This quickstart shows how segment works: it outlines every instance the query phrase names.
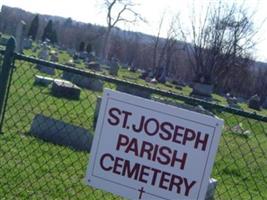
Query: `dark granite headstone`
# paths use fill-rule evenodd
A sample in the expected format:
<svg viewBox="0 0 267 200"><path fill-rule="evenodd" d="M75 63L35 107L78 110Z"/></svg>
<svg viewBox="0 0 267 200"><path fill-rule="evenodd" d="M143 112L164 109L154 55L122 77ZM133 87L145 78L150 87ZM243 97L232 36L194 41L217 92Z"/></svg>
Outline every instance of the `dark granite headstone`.
<svg viewBox="0 0 267 200"><path fill-rule="evenodd" d="M117 60L114 58L112 58L109 71L109 74L113 76L117 76L119 68L119 66Z"/></svg>
<svg viewBox="0 0 267 200"><path fill-rule="evenodd" d="M41 114L37 114L34 118L31 126L30 133L33 136L52 143L55 144L70 147L76 150L90 152L93 136L85 129L84 128L65 123L64 121L58 120L45 116Z"/></svg>
<svg viewBox="0 0 267 200"><path fill-rule="evenodd" d="M92 70L99 71L101 70L100 65L99 63L95 62L89 62L87 65L88 68Z"/></svg>
<svg viewBox="0 0 267 200"><path fill-rule="evenodd" d="M260 98L257 94L251 97L250 98L248 101L248 107L252 109L259 110L261 109L260 100Z"/></svg>
<svg viewBox="0 0 267 200"><path fill-rule="evenodd" d="M76 100L80 98L80 93L81 91L79 87L74 84L70 82L65 80L56 79L53 81L52 88L52 94L57 97L63 97L71 99L76 99Z"/></svg>
<svg viewBox="0 0 267 200"><path fill-rule="evenodd" d="M213 89L213 85L201 83L196 82L194 83L193 84L193 90L190 95L191 96L199 98L208 99L206 100L211 100L212 96Z"/></svg>

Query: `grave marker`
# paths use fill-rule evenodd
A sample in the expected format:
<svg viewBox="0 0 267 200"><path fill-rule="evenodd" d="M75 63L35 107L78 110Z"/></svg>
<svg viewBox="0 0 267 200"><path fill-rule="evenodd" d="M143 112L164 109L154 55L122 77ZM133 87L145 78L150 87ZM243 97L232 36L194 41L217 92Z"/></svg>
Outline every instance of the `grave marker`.
<svg viewBox="0 0 267 200"><path fill-rule="evenodd" d="M48 60L49 58L49 53L48 46L45 45L47 44L43 44L43 46L38 55L38 58L45 60ZM54 75L55 73L55 69L51 67L43 66L45 65L39 65L38 63L37 68L38 70L45 73L50 75Z"/></svg>
<svg viewBox="0 0 267 200"><path fill-rule="evenodd" d="M52 83L53 83L54 79L50 77L47 77L39 75L35 75L35 80L34 84L38 85L47 86Z"/></svg>
<svg viewBox="0 0 267 200"><path fill-rule="evenodd" d="M71 99L79 99L80 97L80 93L81 91L79 87L74 84L70 82L65 80L56 79L53 81L52 88L52 94L57 97L63 97Z"/></svg>
<svg viewBox="0 0 267 200"><path fill-rule="evenodd" d="M41 114L37 114L34 118L29 133L34 136L49 142L56 144L70 147L76 150L90 152L93 136L86 129L70 124L67 123L63 121L54 119L50 117L45 116Z"/></svg>
<svg viewBox="0 0 267 200"><path fill-rule="evenodd" d="M17 26L16 33L16 51L20 53L22 53L23 49L23 43L24 39L26 36L26 24L22 19Z"/></svg>

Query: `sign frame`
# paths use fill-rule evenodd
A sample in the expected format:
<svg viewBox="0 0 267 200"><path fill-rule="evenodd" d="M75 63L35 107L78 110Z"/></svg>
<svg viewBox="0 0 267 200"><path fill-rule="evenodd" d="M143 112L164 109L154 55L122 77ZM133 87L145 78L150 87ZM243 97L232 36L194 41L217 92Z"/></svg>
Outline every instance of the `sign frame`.
<svg viewBox="0 0 267 200"><path fill-rule="evenodd" d="M105 130L107 122L107 111L111 104L122 105L126 106L127 105L138 108L140 110L149 110L143 113L157 112L161 114L158 115L169 115L183 121L189 121L185 123L197 124L202 127L208 127L208 130L212 130L209 134L211 141L208 142L205 147L208 146L206 159L204 165L203 173L201 175L201 182L198 187L199 189L196 195L194 191L194 199L204 199L207 191L209 179L216 154L224 121L223 120L215 117L191 111L154 101L116 91L105 88L102 99L95 133L93 143L91 150L91 157L88 166L85 181L88 185L131 199L173 199L174 195L172 191L165 195L161 195L162 192L158 192L156 186L154 190L150 188L147 191L147 185L143 183L137 183L138 181L131 182L130 184L126 184L123 180L115 180L119 175L116 174L109 177L104 170L99 167L99 159L102 149L109 148L106 144L101 146L103 140L109 140L112 144L116 144L112 140L113 137L108 139L104 137L111 132L112 126ZM179 199L190 199L190 196L185 196L186 191L184 195L179 194L174 198ZM115 126L114 128L118 133L122 132ZM190 152L186 152L188 157L190 156ZM125 129L125 131L129 129L128 125ZM191 168L189 171L193 169L191 164ZM192 146L185 148L192 148ZM198 151L202 154L201 150ZM109 153L109 150L105 151Z"/></svg>

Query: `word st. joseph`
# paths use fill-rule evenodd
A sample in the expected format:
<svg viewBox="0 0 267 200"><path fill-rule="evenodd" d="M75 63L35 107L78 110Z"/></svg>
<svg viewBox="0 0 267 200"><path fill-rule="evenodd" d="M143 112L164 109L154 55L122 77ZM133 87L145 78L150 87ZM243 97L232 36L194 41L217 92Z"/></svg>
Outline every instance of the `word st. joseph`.
<svg viewBox="0 0 267 200"><path fill-rule="evenodd" d="M193 112L126 94L109 90L105 90L102 100L101 107L91 153L91 157L87 173L86 180L89 185L132 199L204 199L221 132L223 121L213 117Z"/></svg>

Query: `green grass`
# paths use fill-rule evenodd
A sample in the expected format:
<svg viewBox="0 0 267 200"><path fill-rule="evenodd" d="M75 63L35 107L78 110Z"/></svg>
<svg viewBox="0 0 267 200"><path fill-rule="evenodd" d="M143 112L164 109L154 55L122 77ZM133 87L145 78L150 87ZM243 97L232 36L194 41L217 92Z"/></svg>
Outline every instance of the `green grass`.
<svg viewBox="0 0 267 200"><path fill-rule="evenodd" d="M86 169L90 155L84 152L79 152L66 147L55 145L38 139L33 137L28 134L32 121L35 115L40 113L87 129L93 133L92 125L96 99L101 93L88 90L82 89L80 100L69 100L62 98L53 97L50 92L50 88L38 86L34 85L34 74L42 74L36 69L34 64L17 61L12 80L3 130L4 134L0 136L0 199L115 199L113 195L97 190L85 185L84 180ZM227 113L222 112L216 114L225 120L225 129L224 129L212 174L219 182L216 192L216 199L267 199L267 186L266 182L267 174L267 124ZM165 90L169 90L186 95L190 94L191 88L185 87L180 90L161 84L154 85L139 79L134 80L136 83L154 87ZM235 126L241 122L246 130L252 131L250 137L243 137L231 131L230 128ZM133 81L133 77L138 78L140 74L130 72L125 69L121 69L118 76L122 79L129 77L129 81ZM68 54L63 52L60 56L59 63L66 63L70 58ZM225 98L214 94L212 97L222 104L226 103ZM56 70L55 78L59 78L63 71ZM251 111L244 103L240 106L245 110ZM113 84L105 83L105 87L114 88ZM30 50L25 52L28 55L35 55ZM266 111L259 112L266 115Z"/></svg>

